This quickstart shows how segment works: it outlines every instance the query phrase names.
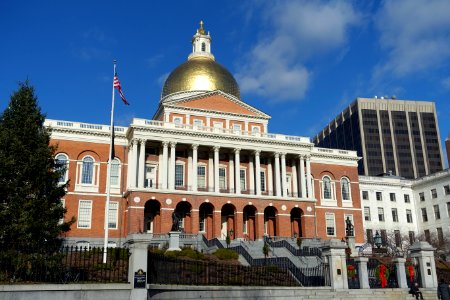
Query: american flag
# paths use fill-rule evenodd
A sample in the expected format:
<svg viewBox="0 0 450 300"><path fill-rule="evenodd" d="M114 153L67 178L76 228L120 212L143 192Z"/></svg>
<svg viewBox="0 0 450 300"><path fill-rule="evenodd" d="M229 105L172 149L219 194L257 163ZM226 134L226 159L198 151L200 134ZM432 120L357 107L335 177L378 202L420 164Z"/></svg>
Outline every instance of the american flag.
<svg viewBox="0 0 450 300"><path fill-rule="evenodd" d="M119 93L120 96L125 105L129 105L129 103L126 99L123 93L120 83L117 73L116 73L114 77L113 86L118 89Z"/></svg>

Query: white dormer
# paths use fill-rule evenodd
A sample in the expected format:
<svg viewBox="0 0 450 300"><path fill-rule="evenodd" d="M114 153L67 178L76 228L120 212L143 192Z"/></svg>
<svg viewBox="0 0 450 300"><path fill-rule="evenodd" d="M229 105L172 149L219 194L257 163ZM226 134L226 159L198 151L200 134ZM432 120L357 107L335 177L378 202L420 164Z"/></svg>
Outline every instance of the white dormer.
<svg viewBox="0 0 450 300"><path fill-rule="evenodd" d="M200 21L200 27L197 31L192 40L192 52L189 56L188 59L194 58L197 57L207 57L214 60L214 56L211 53L211 37L209 31L206 35L206 33L203 27L203 21Z"/></svg>

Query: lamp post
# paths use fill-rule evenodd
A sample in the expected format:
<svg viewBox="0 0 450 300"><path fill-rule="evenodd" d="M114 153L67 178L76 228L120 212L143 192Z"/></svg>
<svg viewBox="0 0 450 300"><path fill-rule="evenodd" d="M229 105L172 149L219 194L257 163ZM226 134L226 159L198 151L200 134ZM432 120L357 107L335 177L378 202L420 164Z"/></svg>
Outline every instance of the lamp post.
<svg viewBox="0 0 450 300"><path fill-rule="evenodd" d="M233 228L231 229L230 229L229 233L230 237L233 237L234 232Z"/></svg>
<svg viewBox="0 0 450 300"><path fill-rule="evenodd" d="M376 233L374 237L374 243L378 249L381 247L382 243L382 237L380 235L378 231L376 231Z"/></svg>

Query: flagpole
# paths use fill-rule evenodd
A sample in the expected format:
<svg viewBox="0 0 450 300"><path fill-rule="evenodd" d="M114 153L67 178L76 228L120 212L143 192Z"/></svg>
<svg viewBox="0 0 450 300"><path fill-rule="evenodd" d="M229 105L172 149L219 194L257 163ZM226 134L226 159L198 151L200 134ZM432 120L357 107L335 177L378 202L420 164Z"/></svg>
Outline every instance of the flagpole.
<svg viewBox="0 0 450 300"><path fill-rule="evenodd" d="M104 237L103 258L103 263L106 263L107 259L108 236L109 230L109 215L110 193L110 178L112 158L113 149L114 127L114 104L115 100L114 85L114 80L113 80L112 93L111 117L110 126L110 146L108 159L107 166L107 182L106 180L107 195L105 207ZM116 60L114 60L114 66L113 79L116 72Z"/></svg>

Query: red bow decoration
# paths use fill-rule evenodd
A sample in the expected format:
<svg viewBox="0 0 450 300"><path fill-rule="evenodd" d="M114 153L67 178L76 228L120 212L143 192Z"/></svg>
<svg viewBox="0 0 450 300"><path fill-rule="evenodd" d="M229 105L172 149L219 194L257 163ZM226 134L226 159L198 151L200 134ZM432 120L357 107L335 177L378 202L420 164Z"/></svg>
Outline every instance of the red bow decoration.
<svg viewBox="0 0 450 300"><path fill-rule="evenodd" d="M414 276L414 269L412 265L410 265L409 268L409 272L410 282L413 282Z"/></svg>
<svg viewBox="0 0 450 300"><path fill-rule="evenodd" d="M380 265L379 270L380 268L379 273L381 283L381 287L384 288L387 286L387 280L385 275L386 269L387 268L383 265Z"/></svg>

